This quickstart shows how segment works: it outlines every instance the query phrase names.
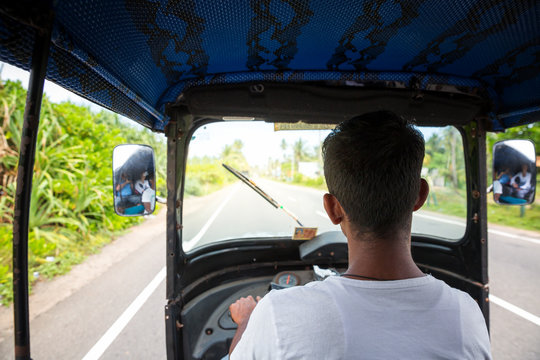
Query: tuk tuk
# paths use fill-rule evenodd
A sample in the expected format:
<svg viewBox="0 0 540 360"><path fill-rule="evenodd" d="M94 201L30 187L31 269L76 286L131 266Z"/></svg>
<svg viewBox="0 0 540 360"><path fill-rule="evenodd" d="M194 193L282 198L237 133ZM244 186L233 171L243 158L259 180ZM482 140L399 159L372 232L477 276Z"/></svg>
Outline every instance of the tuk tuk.
<svg viewBox="0 0 540 360"><path fill-rule="evenodd" d="M458 232L437 233L440 228L428 214L424 216L425 224L413 229L412 251L416 264L424 271L469 294L477 302L489 327L487 188L486 134L540 121L540 28L537 21L540 3L533 1L495 0L464 1L268 0L241 2L214 1L116 0L29 1L3 2L0 9L0 60L31 72L20 152L13 233L15 359L31 359L28 301L28 224L34 160L44 79L50 80L167 138L167 226L165 327L168 359L220 359L227 354L235 329L227 308L236 298L322 279L347 268L347 242L339 230L323 224L324 215L303 221L298 212L311 205L308 200L284 206L275 188L317 172L316 159L301 166L302 159L289 146L302 137L287 138L283 132L310 131L306 139L318 139L343 120L372 111L389 110L425 128L425 135L446 127L462 145L462 195L466 215ZM229 161L213 171L242 180L227 196L204 205L212 209L202 222L185 222L191 186L196 179L196 161L215 156L207 149L222 149L240 139L246 147L254 140L260 148L277 149L266 140L275 135L286 155L268 155L256 165ZM117 214L136 217L152 212L156 200L153 156L146 146L119 147L118 164L113 166ZM521 204L534 202L536 178L534 146L505 143L498 145L493 174L505 171L530 173L527 192L498 191L502 175L492 179L499 204ZM208 226L238 189L249 189L260 202L289 222L279 226L267 212L244 205L242 209L264 219L260 224L239 215L234 222L215 225L224 232L207 232ZM141 191L132 203L121 197L119 186L130 178L140 181ZM436 187L440 177L426 167L425 173ZM186 227L201 229L186 239ZM448 167L456 166L451 158Z"/></svg>

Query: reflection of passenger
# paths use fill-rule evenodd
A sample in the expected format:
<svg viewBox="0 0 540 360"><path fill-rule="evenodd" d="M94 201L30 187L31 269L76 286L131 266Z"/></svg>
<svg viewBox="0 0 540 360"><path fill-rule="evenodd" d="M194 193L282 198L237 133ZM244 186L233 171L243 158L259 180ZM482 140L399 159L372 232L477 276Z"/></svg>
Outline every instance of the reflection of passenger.
<svg viewBox="0 0 540 360"><path fill-rule="evenodd" d="M514 189L514 195L519 198L524 199L526 194L528 193L531 188L531 173L528 172L528 164L522 164L522 171L511 178L510 184Z"/></svg>
<svg viewBox="0 0 540 360"><path fill-rule="evenodd" d="M493 183L494 201L499 202L500 197L506 192L505 195L509 195L510 175L510 168L505 168L501 171L496 174ZM504 189L506 186L506 191Z"/></svg>
<svg viewBox="0 0 540 360"><path fill-rule="evenodd" d="M127 177L126 173L122 173L121 176L121 180L120 184L117 185L116 190L118 192L121 197L133 195L132 183Z"/></svg>
<svg viewBox="0 0 540 360"><path fill-rule="evenodd" d="M149 172L145 171L141 174L141 178L135 182L135 191L140 195L142 195L144 191L150 187L149 181L145 178L148 176L148 173Z"/></svg>
<svg viewBox="0 0 540 360"><path fill-rule="evenodd" d="M119 213L123 215L126 205L127 205L125 199L133 194L133 184L128 178L125 172L121 174L121 181L116 187L115 205Z"/></svg>
<svg viewBox="0 0 540 360"><path fill-rule="evenodd" d="M150 187L144 190L144 191L142 195L142 202L145 209L145 214L148 214L153 212L155 205L155 196L154 181L150 179L149 184L150 182Z"/></svg>
<svg viewBox="0 0 540 360"><path fill-rule="evenodd" d="M506 185L510 183L510 170L509 168L505 168L504 170L496 174L496 180L498 180L501 185Z"/></svg>
<svg viewBox="0 0 540 360"><path fill-rule="evenodd" d="M411 253L411 231L412 213L420 208L426 199L429 189L427 182L420 177L424 151L424 141L421 134L404 120L390 112L377 112L364 115L339 124L323 143L324 172L329 191L323 198L324 207L331 221L340 226L348 242L348 269L344 274L306 285L270 292L258 302L252 297L242 298L230 306L231 317L239 326L231 344L231 359L277 359L281 358L302 359L351 359L361 357L376 359L404 358L409 359L429 359L441 357L456 359L491 359L489 338L484 318L478 306L470 296L421 271L414 262Z"/></svg>
<svg viewBox="0 0 540 360"><path fill-rule="evenodd" d="M144 207L144 213L145 215L153 212L155 204L155 185L153 179L147 180L148 172L146 171L141 174L141 179L137 180L135 184L135 189L138 193L142 195L141 200Z"/></svg>

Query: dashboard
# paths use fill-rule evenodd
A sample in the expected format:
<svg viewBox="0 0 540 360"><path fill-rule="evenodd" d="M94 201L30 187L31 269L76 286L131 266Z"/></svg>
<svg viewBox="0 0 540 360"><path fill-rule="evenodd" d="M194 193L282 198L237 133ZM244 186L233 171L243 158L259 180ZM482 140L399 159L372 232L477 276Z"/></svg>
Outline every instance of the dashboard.
<svg viewBox="0 0 540 360"><path fill-rule="evenodd" d="M176 326L181 329L181 337L184 359L222 359L228 352L237 327L230 317L229 306L241 297L254 296L265 296L269 291L302 285L345 272L348 258L347 241L341 232L327 232L319 235L312 240L301 243L297 246L290 246L290 242L256 242L239 244L235 243L216 245L212 253L208 252L193 255L190 275L196 280L185 281L189 286L184 287L181 299L186 299ZM433 263L442 264L444 269L452 269L457 264L453 249L437 244L431 244L413 239L413 257L422 271L429 273L452 286L472 294L478 289L475 283L463 281L451 272L426 264ZM227 261L219 261L226 257Z"/></svg>
<svg viewBox="0 0 540 360"><path fill-rule="evenodd" d="M234 281L212 289L189 302L184 308L181 315L184 333L184 350L188 349L192 359L220 359L227 354L233 337L236 331L237 325L232 321L229 310L229 306L241 297L254 296L263 296L272 290L280 290L288 287L304 285L312 281L322 280L328 276L337 275L338 271L334 269L322 269L315 265L311 269L288 271L281 271L271 276L264 276Z"/></svg>

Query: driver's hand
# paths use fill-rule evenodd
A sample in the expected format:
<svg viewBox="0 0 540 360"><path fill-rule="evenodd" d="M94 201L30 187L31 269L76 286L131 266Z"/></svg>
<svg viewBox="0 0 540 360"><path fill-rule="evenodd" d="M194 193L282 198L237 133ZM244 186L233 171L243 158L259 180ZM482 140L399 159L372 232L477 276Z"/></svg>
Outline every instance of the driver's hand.
<svg viewBox="0 0 540 360"><path fill-rule="evenodd" d="M248 321L251 314L261 297L259 296L256 297L256 301L250 294L250 296L241 298L234 303L230 305L229 309L230 311L231 317L234 322L239 325L243 323Z"/></svg>

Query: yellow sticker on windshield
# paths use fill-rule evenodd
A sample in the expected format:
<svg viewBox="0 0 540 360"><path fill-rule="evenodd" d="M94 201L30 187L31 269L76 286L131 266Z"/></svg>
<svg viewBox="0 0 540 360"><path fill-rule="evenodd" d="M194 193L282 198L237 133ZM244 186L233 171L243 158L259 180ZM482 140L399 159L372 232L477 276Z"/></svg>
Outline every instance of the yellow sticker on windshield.
<svg viewBox="0 0 540 360"><path fill-rule="evenodd" d="M331 130L335 128L336 124L311 124L300 121L296 123L274 123L274 131L295 130Z"/></svg>
<svg viewBox="0 0 540 360"><path fill-rule="evenodd" d="M295 240L310 240L314 238L317 234L317 229L319 228L305 227L295 227L295 230L292 239Z"/></svg>

